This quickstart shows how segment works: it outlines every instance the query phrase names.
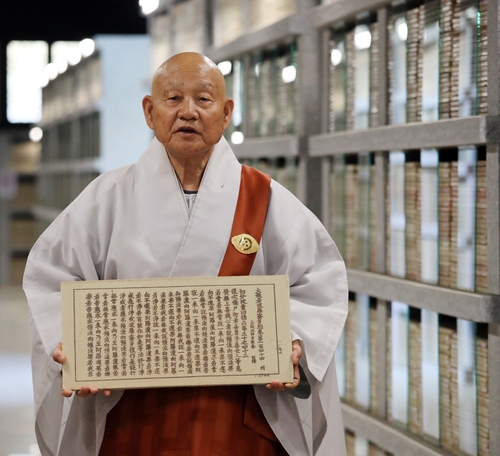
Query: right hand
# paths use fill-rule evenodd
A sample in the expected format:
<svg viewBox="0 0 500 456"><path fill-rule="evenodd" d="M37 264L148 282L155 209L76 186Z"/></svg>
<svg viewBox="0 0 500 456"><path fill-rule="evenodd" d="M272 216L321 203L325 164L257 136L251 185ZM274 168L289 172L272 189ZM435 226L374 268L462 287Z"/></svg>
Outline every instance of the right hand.
<svg viewBox="0 0 500 456"><path fill-rule="evenodd" d="M58 363L62 365L66 362L66 356L62 350L62 341L57 346L53 353L53 360ZM83 398L89 395L95 396L100 391L96 388L93 388L85 386L76 392L78 396ZM62 388L62 395L65 397L71 397L74 392L70 389ZM112 390L103 390L103 392L106 396L110 396Z"/></svg>

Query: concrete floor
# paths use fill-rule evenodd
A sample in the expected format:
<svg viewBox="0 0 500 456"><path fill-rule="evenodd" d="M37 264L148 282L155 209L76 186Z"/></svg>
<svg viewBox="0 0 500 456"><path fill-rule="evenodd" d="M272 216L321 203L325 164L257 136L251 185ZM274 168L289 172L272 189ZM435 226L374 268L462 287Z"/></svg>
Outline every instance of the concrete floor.
<svg viewBox="0 0 500 456"><path fill-rule="evenodd" d="M34 430L34 416L30 358L28 308L24 294L20 286L0 286L0 456L17 456L40 455L36 441Z"/></svg>

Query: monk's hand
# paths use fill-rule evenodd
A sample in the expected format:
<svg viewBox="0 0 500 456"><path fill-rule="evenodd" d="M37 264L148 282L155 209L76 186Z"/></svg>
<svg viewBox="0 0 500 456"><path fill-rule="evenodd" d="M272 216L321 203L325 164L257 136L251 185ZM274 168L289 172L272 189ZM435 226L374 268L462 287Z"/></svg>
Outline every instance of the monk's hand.
<svg viewBox="0 0 500 456"><path fill-rule="evenodd" d="M85 386L83 386L76 392L77 396L84 398L85 397L90 396L94 396L98 394L99 390L98 388L94 388ZM111 392L111 390L103 390L103 394L106 396L110 396Z"/></svg>
<svg viewBox="0 0 500 456"><path fill-rule="evenodd" d="M62 349L62 341L57 346L53 353L53 360L58 363L62 365L66 362L66 356ZM79 397L86 397L90 395L95 395L100 391L96 388L87 387L83 387L76 392ZM62 388L62 395L65 397L71 397L73 393L72 389ZM109 396L112 392L109 390L103 390L104 395Z"/></svg>
<svg viewBox="0 0 500 456"><path fill-rule="evenodd" d="M301 344L299 340L294 340L292 343L292 351L291 358L293 365L294 379L292 383L283 383L276 380L266 385L267 388L274 391L283 391L287 389L294 389L299 385L300 381L299 362L302 356L302 348Z"/></svg>

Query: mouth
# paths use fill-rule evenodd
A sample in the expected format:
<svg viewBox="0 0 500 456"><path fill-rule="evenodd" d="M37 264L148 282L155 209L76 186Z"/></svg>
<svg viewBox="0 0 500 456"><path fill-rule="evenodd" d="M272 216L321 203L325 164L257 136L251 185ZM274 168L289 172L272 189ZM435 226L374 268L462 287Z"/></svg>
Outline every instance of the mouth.
<svg viewBox="0 0 500 456"><path fill-rule="evenodd" d="M196 134L197 132L195 128L187 126L182 126L176 130L176 133L187 134Z"/></svg>

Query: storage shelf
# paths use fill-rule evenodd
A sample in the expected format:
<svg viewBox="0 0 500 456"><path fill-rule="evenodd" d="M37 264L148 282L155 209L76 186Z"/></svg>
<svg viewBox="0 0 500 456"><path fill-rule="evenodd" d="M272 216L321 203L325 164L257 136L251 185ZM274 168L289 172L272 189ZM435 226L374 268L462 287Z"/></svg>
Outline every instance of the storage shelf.
<svg viewBox="0 0 500 456"><path fill-rule="evenodd" d="M225 60L256 50L264 48L273 44L285 41L297 35L303 34L307 28L308 18L307 14L297 14L285 18L269 26L262 29L253 31L236 39L230 43L217 48L213 47L209 48L206 54L209 58L216 62Z"/></svg>
<svg viewBox="0 0 500 456"><path fill-rule="evenodd" d="M326 27L339 21L345 21L356 18L359 13L365 11L376 11L378 8L391 5L391 0L337 0L331 4L321 5L313 9L310 14L313 25L317 28L321 28Z"/></svg>
<svg viewBox="0 0 500 456"><path fill-rule="evenodd" d="M400 301L417 308L431 310L443 314L481 323L500 323L500 296L481 294L431 285L370 272L352 269L348 269L348 283L350 291L364 294L387 301Z"/></svg>
<svg viewBox="0 0 500 456"><path fill-rule="evenodd" d="M92 159L72 160L68 160L46 163L41 163L39 169L39 175L48 174L53 174L67 172L74 174L92 172L99 172L97 164L98 158L90 158Z"/></svg>
<svg viewBox="0 0 500 456"><path fill-rule="evenodd" d="M280 157L291 157L299 155L300 151L304 147L301 147L303 142L300 137L296 136L287 136L256 138L245 139L245 141L241 144L231 146L238 159L245 159L265 157L271 158Z"/></svg>
<svg viewBox="0 0 500 456"><path fill-rule="evenodd" d="M435 447L414 435L398 429L379 419L366 414L349 405L341 403L344 425L346 428L352 430L355 434L367 439L380 447L384 450L396 455L415 456L450 456L453 454L443 449Z"/></svg>
<svg viewBox="0 0 500 456"><path fill-rule="evenodd" d="M36 125L43 129L47 129L54 126L57 126L63 123L67 123L92 114L99 111L98 106L96 102L92 102L92 103L85 107L77 109L67 113L64 113L60 116L47 120L42 118L42 120Z"/></svg>
<svg viewBox="0 0 500 456"><path fill-rule="evenodd" d="M500 118L495 116L476 116L467 118L448 119L425 123L410 123L403 125L376 127L368 129L317 135L309 138L309 152L311 156L322 156L369 151L409 150L416 149L451 147L470 145L477 145L500 142Z"/></svg>

